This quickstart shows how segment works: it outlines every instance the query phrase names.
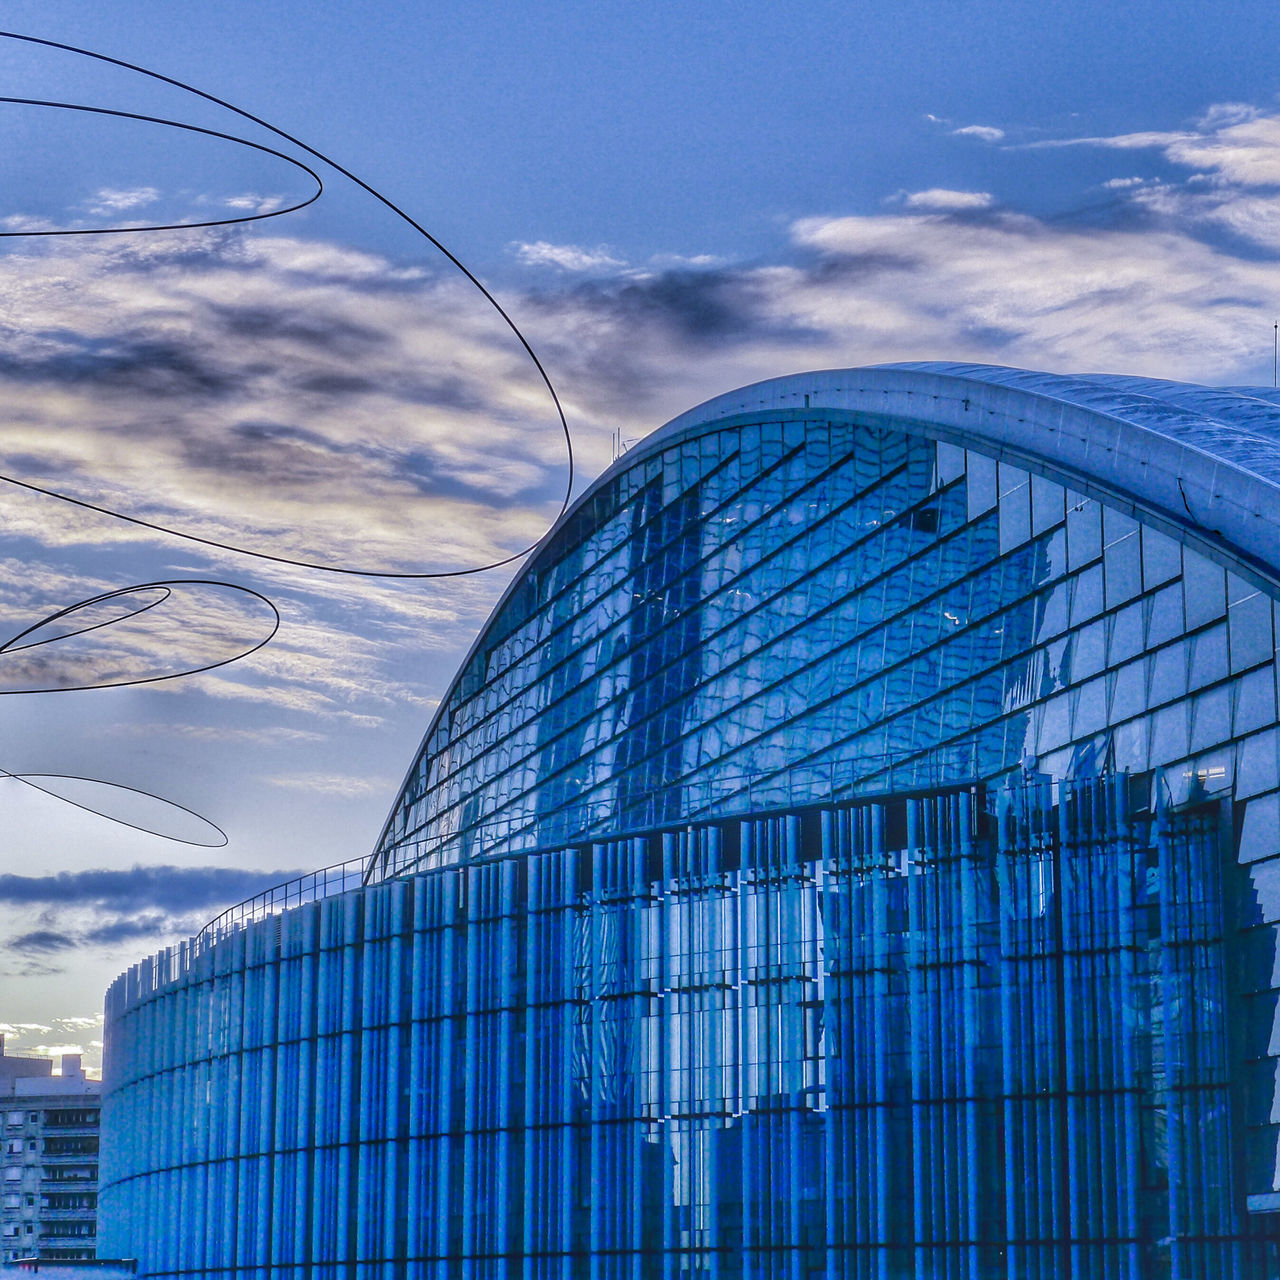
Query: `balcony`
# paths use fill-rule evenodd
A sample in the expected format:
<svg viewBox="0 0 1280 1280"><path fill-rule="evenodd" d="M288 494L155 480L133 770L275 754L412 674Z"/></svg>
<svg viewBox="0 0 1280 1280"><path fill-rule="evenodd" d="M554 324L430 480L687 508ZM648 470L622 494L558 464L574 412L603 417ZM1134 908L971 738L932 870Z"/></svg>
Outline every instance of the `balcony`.
<svg viewBox="0 0 1280 1280"><path fill-rule="evenodd" d="M78 1162L83 1163L88 1159L96 1160L98 1153L98 1145L96 1139L81 1150L67 1150L51 1149L47 1143L44 1150L40 1155L41 1163L47 1164L53 1162Z"/></svg>
<svg viewBox="0 0 1280 1280"><path fill-rule="evenodd" d="M41 1182L52 1186L73 1184L78 1188L88 1184L96 1184L98 1178L97 1165L87 1166L82 1164L79 1168L61 1167L53 1169L42 1169L41 1174Z"/></svg>

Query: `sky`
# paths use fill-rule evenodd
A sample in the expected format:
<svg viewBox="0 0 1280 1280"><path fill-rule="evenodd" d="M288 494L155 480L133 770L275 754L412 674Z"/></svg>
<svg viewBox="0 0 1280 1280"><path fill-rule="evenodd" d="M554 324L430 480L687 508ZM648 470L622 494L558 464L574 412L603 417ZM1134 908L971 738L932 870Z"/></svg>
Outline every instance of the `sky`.
<svg viewBox="0 0 1280 1280"><path fill-rule="evenodd" d="M155 0L8 0L7 29L88 47L205 88L329 155L407 211L483 282L535 350L565 407L579 493L625 443L718 392L782 373L898 360L966 359L1059 371L1135 373L1229 385L1271 384L1280 281L1280 13L1269 4L952 2L548 4L242 0L186 7ZM0 778L0 1024L11 1052L99 1051L102 991L118 972L270 883L369 853L439 697L516 566L426 581L298 568L207 543L338 568L420 573L472 568L520 553L555 519L567 488L566 450L553 402L522 345L479 291L425 239L336 173L318 164L326 191L303 210L242 226L0 241L0 642L38 628L0 653L0 769L29 779ZM201 222L279 210L313 194L307 174L279 157L211 135L112 116L0 103L0 232ZM0 94L159 116L305 156L252 125L174 89L57 51L0 40ZM55 612L140 584L178 581L109 598L39 627ZM188 533L197 543L100 513L78 502ZM73 691L69 686L177 675L155 683Z"/></svg>

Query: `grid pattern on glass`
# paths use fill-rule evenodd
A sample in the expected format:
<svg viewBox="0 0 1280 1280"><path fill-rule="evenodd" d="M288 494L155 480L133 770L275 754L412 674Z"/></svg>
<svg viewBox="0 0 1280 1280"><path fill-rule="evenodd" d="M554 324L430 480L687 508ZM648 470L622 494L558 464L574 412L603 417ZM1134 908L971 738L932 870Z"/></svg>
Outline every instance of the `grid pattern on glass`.
<svg viewBox="0 0 1280 1280"><path fill-rule="evenodd" d="M1053 483L979 454L895 431L817 420L733 426L677 442L614 478L577 513L509 599L453 691L396 807L374 863L376 874L716 813L745 812L850 794L1000 777L1028 764L1059 779L1117 766L1139 772L1162 766L1173 797L1230 787L1241 765L1254 793L1276 788L1274 740L1234 747L1231 742L1275 722L1271 602L1261 593L1162 533Z"/></svg>

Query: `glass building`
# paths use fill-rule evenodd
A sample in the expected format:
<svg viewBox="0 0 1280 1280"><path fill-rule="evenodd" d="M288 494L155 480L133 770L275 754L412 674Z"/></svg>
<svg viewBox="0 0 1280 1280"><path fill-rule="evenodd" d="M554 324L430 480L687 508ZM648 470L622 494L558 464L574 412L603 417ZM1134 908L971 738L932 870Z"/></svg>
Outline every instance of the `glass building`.
<svg viewBox="0 0 1280 1280"><path fill-rule="evenodd" d="M101 1219L104 1250L138 1254L143 1275L162 1277L846 1277L858 1280L1271 1280L1280 1273L1280 764L1276 652L1280 603L1280 392L929 363L795 375L732 392L679 417L620 458L559 522L501 599L441 704L364 871L283 888L124 974L108 992Z"/></svg>

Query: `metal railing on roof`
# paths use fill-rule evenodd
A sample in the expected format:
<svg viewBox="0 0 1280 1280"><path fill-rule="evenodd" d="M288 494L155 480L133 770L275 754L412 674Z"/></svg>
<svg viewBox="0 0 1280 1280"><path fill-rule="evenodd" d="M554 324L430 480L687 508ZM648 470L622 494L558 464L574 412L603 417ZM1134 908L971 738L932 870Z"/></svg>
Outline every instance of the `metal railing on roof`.
<svg viewBox="0 0 1280 1280"><path fill-rule="evenodd" d="M198 954L227 936L244 928L249 924L311 902L340 894L360 886L368 863L367 855L315 870L269 888L227 909L208 923L193 940L194 951Z"/></svg>

